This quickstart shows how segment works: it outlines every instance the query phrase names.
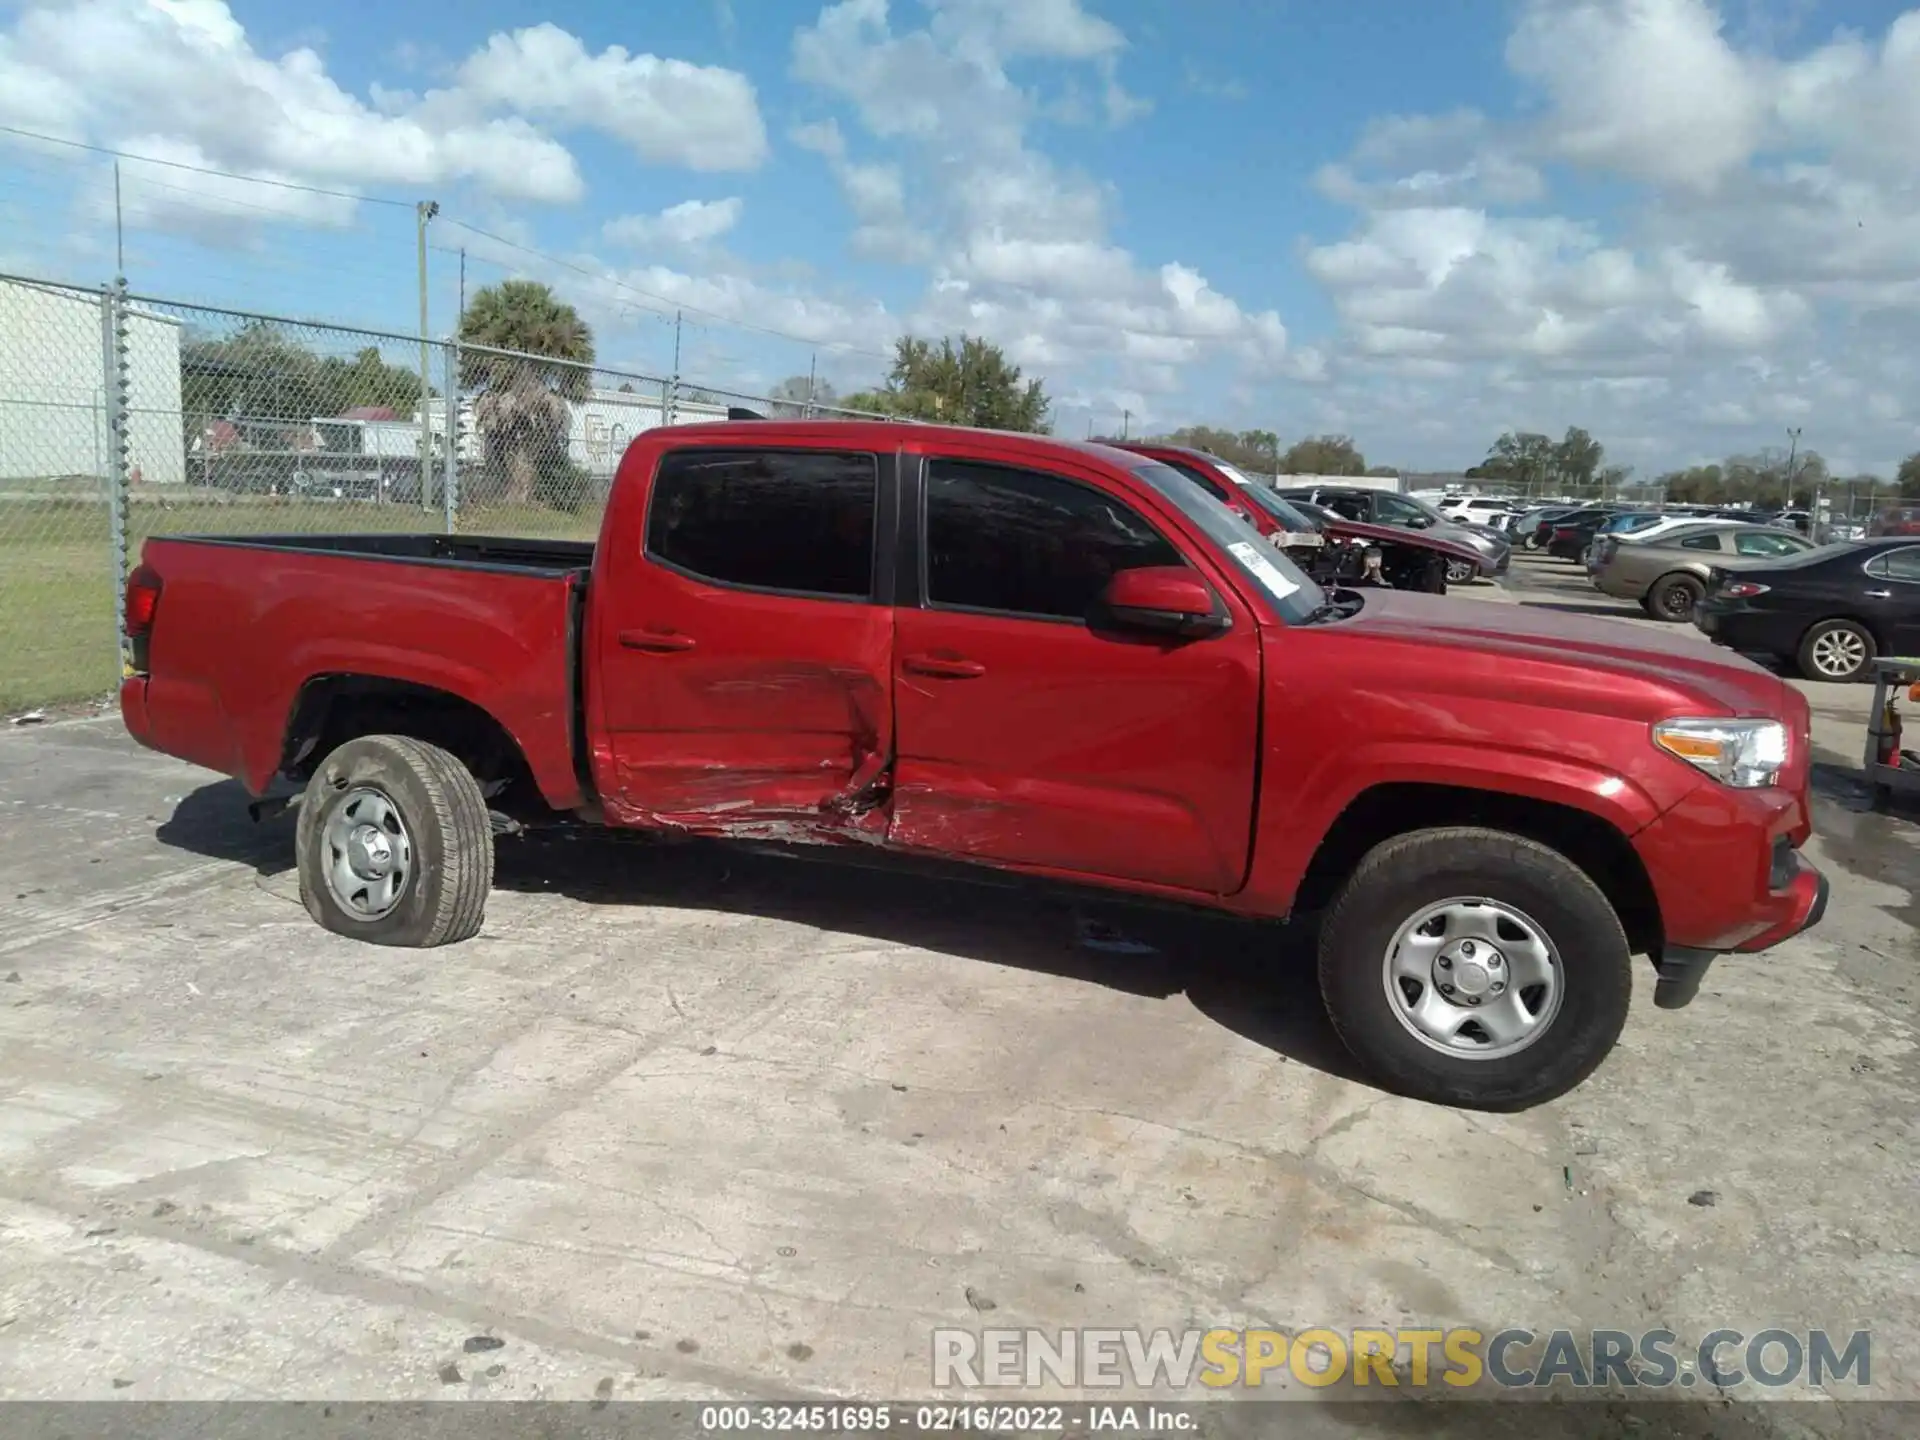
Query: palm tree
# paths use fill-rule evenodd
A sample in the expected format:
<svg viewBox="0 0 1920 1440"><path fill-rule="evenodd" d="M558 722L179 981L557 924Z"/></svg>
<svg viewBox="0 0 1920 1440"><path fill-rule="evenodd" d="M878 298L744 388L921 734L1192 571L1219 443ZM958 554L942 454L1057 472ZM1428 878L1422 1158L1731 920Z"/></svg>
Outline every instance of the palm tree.
<svg viewBox="0 0 1920 1440"><path fill-rule="evenodd" d="M473 421L483 439L489 473L504 477L505 499L510 503L530 503L544 472L564 473L567 469L567 444L572 428L572 404L588 399L595 351L591 330L572 306L558 299L547 285L512 279L477 291L461 316L458 336L463 345L489 348L461 350L461 387L476 396Z"/></svg>

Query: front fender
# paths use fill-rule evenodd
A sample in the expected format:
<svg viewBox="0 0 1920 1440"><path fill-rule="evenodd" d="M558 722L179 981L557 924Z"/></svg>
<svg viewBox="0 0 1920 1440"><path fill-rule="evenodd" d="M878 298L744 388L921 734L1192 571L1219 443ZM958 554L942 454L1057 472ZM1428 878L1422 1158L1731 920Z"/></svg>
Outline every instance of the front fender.
<svg viewBox="0 0 1920 1440"><path fill-rule="evenodd" d="M1597 817L1629 839L1661 815L1664 804L1631 778L1594 762L1543 752L1465 740L1365 740L1344 749L1301 778L1298 787L1274 782L1271 758L1260 804L1254 863L1241 898L1244 908L1272 914L1286 914L1320 845L1342 815L1360 796L1385 785L1418 784L1478 790L1565 806ZM1417 815L1407 817L1407 829L1419 828L1422 822Z"/></svg>

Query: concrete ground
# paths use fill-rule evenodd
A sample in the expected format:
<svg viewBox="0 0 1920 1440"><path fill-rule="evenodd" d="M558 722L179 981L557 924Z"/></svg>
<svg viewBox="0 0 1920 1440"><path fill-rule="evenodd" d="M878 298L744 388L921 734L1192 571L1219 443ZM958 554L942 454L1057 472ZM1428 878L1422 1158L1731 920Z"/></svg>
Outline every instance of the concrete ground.
<svg viewBox="0 0 1920 1440"><path fill-rule="evenodd" d="M1591 1082L1564 1100L1517 1117L1473 1116L1385 1097L1356 1080L1325 1025L1299 949L1254 926L1122 911L1101 900L684 847L582 841L505 844L484 934L449 951L398 953L322 933L297 905L287 823L251 826L235 785L134 747L112 718L0 734L0 1398L915 1397L928 1395L931 1327L1511 1325L1679 1331L1873 1328L1873 1395L1920 1398L1920 1266L1912 1237L1920 836L1915 815L1872 815L1850 774L1864 736L1865 691L1812 685L1820 759L1815 856L1835 885L1826 923L1765 957L1722 962L1690 1010L1657 1012L1643 972L1623 1046ZM1526 560L1475 602L1605 609L1571 567Z"/></svg>

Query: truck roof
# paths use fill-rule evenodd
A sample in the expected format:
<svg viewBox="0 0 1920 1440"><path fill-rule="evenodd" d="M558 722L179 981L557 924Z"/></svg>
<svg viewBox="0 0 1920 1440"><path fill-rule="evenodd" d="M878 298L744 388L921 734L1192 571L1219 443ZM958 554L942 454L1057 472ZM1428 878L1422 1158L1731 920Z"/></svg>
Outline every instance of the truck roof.
<svg viewBox="0 0 1920 1440"><path fill-rule="evenodd" d="M1146 457L1111 445L1024 432L934 424L929 422L856 419L771 419L714 421L654 428L642 433L645 440L663 439L670 444L737 444L748 447L797 439L838 441L864 449L884 451L908 444L966 445L970 441L1015 442L1039 455L1081 455L1131 467Z"/></svg>

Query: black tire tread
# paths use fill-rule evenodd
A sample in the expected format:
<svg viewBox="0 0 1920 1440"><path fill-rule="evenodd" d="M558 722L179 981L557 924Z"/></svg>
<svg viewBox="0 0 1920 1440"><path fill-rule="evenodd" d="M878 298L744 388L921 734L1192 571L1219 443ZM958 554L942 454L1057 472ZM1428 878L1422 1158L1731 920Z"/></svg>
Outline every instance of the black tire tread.
<svg viewBox="0 0 1920 1440"><path fill-rule="evenodd" d="M1665 613L1655 600L1663 590L1674 584L1681 584L1687 587L1692 594L1695 602L1705 593L1705 588L1698 578L1682 569L1662 574L1648 589L1645 601L1645 607L1652 618L1668 623L1681 623L1689 617L1685 616L1676 618Z"/></svg>
<svg viewBox="0 0 1920 1440"><path fill-rule="evenodd" d="M1537 883L1570 896L1620 962L1599 974L1583 976L1583 983L1601 988L1600 1003L1624 1022L1632 988L1628 938L1611 901L1586 872L1550 846L1510 832L1475 826L1441 826L1410 831L1377 844L1353 870L1323 920L1316 968L1333 1030L1355 1058L1367 1063L1365 1038L1350 1030L1332 997L1335 977L1352 961L1339 942L1354 919L1379 905L1378 896L1367 893L1386 876L1431 852L1448 864L1467 863L1529 872ZM1615 1024L1596 1053L1582 1057L1558 1048L1545 1082L1502 1089L1453 1087L1451 1093L1437 1094L1430 1078L1388 1071L1381 1075L1404 1093L1429 1092L1419 1097L1472 1109L1503 1111L1523 1109L1565 1093L1585 1080L1604 1061L1620 1031Z"/></svg>
<svg viewBox="0 0 1920 1440"><path fill-rule="evenodd" d="M420 933L401 943L417 948L430 948L462 942L480 932L494 877L494 853L490 813L477 781L463 763L443 748L402 734L360 735L345 743L370 744L386 751L392 762L408 771L426 797L431 815L407 818L417 826L422 819L437 833L440 876L434 878L424 865L415 884L433 883L433 909ZM308 827L303 823L297 830L296 856L303 902L314 918L324 924L326 920L308 880ZM324 758L311 779L305 805L324 803L327 762ZM417 836L416 846L427 837Z"/></svg>

